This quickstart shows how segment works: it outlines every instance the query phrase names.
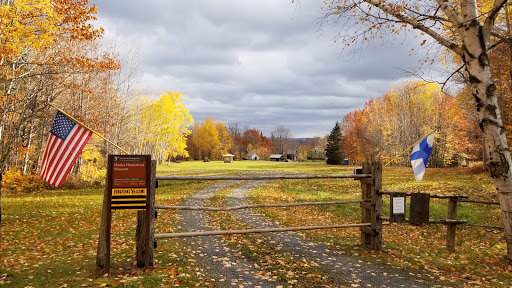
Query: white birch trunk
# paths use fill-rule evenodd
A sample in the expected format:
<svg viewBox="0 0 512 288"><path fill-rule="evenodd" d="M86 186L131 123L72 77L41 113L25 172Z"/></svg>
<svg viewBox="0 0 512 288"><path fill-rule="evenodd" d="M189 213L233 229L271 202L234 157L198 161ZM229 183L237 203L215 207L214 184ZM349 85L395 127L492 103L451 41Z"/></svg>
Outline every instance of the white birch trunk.
<svg viewBox="0 0 512 288"><path fill-rule="evenodd" d="M505 238L507 245L507 255L508 259L512 260L512 174L510 169L512 162L510 152L500 111L497 101L496 88L491 74L488 56L486 51L488 46L487 39L484 28L478 21L476 17L477 13L475 5L475 1L463 1L462 12L464 27L460 30L462 42L463 57L479 115L480 124L484 137L484 148L487 152L488 166L490 174L494 181L502 213L502 218L505 230Z"/></svg>

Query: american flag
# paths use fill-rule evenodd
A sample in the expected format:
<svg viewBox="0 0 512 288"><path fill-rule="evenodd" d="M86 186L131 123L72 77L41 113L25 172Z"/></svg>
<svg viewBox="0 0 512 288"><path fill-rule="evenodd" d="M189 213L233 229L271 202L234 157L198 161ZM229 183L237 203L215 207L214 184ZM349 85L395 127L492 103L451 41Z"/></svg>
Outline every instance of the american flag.
<svg viewBox="0 0 512 288"><path fill-rule="evenodd" d="M92 132L67 117L59 111L58 111L51 129L49 138L45 150L41 165L40 174L44 180L57 187L61 187L66 177L69 173L77 158L91 136Z"/></svg>

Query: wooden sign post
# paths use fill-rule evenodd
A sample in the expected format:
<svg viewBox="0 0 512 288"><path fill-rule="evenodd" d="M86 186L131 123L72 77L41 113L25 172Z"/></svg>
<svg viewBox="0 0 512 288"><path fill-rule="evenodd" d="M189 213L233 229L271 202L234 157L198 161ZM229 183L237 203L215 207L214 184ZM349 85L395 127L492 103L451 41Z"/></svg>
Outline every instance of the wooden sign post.
<svg viewBox="0 0 512 288"><path fill-rule="evenodd" d="M100 229L100 236L98 245L96 265L101 268L106 268L107 273L110 273L110 258L112 211L121 210L140 210L150 214L152 200L150 191L151 179L151 155L109 155L108 160L106 186L104 196ZM146 232L146 246L149 245L149 229ZM149 258L146 262L145 269L149 268ZM150 219L148 214L146 219ZM148 246L145 250L148 251Z"/></svg>

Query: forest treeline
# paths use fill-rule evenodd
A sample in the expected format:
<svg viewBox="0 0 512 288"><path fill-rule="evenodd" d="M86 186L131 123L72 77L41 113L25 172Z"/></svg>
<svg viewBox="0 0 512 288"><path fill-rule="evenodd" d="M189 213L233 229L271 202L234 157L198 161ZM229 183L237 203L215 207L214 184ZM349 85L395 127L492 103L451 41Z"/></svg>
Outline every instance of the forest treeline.
<svg viewBox="0 0 512 288"><path fill-rule="evenodd" d="M351 112L344 116L341 127L343 132L342 149L346 157L353 160L360 161L377 158L392 165L409 166L410 146L422 138L433 132L437 133L429 163L429 167L442 167L462 165L466 165L473 161L484 161L483 141L475 102L467 83L454 95L445 94L439 84L429 83L422 81L406 81L392 88L388 93L376 99L372 99L366 103L365 107ZM504 127L509 143L512 139L512 94L509 49L507 45L501 44L490 51L491 71L496 84L499 107L504 123Z"/></svg>

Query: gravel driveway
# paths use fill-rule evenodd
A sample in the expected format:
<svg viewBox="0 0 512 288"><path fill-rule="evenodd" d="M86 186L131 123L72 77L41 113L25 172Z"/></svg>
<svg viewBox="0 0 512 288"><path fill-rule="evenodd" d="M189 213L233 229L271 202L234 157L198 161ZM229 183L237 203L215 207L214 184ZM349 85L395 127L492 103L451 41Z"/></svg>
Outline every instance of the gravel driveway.
<svg viewBox="0 0 512 288"><path fill-rule="evenodd" d="M277 244L281 251L288 252L298 259L305 259L315 262L328 275L332 285L347 285L353 287L447 287L453 285L442 285L430 286L424 282L424 278L401 270L391 270L379 265L369 263L358 257L348 256L329 249L326 245L309 241L299 234L292 232L283 232L279 233L266 233L262 234ZM185 238L194 250L196 250L201 260L219 286L230 287L290 287L289 283L281 283L274 279L260 275L260 270L254 268L255 264L245 257L238 251L229 247L220 236L207 236L203 237ZM234 181L226 181L205 187L182 204L188 206L207 206L208 199L221 190L240 182ZM208 231L212 230L207 224L206 213L202 211L180 211L183 219L181 224L185 231ZM232 213L236 219L252 228L280 227L253 210L236 210ZM228 195L230 207L247 204L247 192L269 181L249 181L232 190L232 195Z"/></svg>

